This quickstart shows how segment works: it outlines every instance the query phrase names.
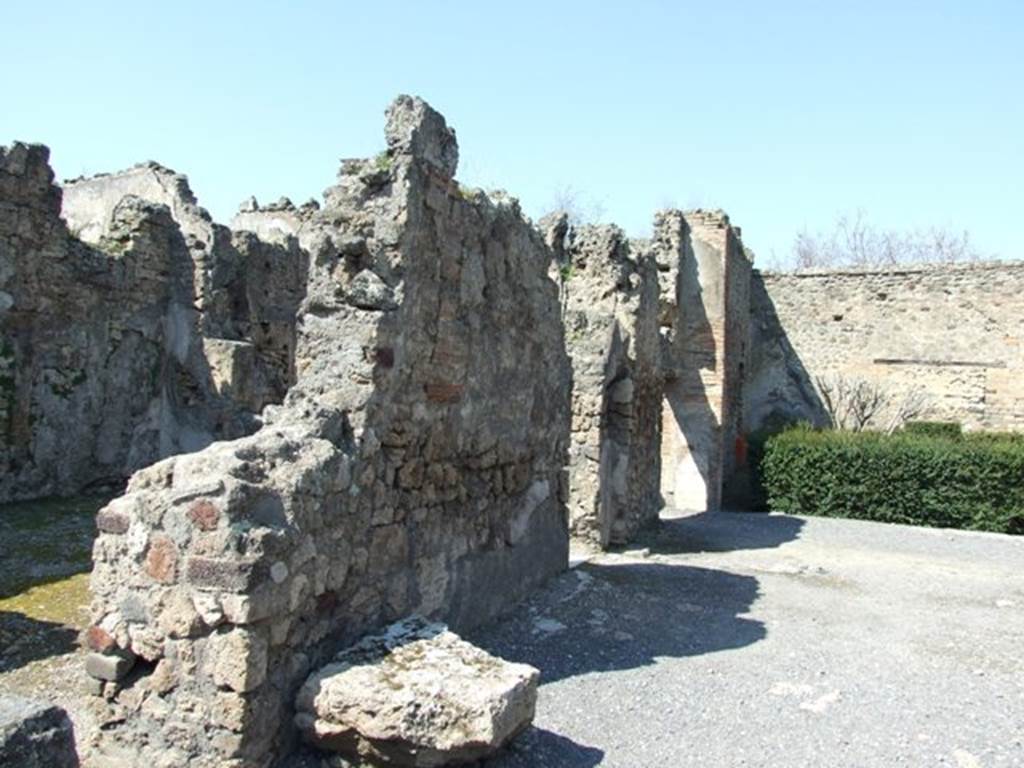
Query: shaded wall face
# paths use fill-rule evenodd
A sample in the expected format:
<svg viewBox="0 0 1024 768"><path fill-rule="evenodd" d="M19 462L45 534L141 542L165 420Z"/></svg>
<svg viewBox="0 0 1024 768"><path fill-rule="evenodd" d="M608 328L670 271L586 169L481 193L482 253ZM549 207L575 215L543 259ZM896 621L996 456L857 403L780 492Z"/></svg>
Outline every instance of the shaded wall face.
<svg viewBox="0 0 1024 768"><path fill-rule="evenodd" d="M121 172L72 181L64 187L61 214L77 237L93 245L108 239L112 212L126 196L134 196L165 207L179 230L190 257L192 306L198 311L198 325L216 393L257 414L266 404L279 403L295 379L294 360L298 307L304 295L308 265L296 239L274 231L272 237L261 237L246 231L233 232L213 222L208 212L199 206L184 176L154 163L144 163Z"/></svg>
<svg viewBox="0 0 1024 768"><path fill-rule="evenodd" d="M53 184L46 148L16 145L0 154L0 294L0 500L79 492L91 483L120 481L132 471L170 453L202 447L219 434L244 434L245 420L212 391L200 341L193 286L193 264L182 233L165 208L134 197L123 197L108 213L104 235L94 247L71 236L60 217L62 191Z"/></svg>
<svg viewBox="0 0 1024 768"><path fill-rule="evenodd" d="M741 329L746 310L749 263L725 215L698 211L687 215L678 257L676 326L663 349L670 361L665 364L667 374L663 412L662 487L672 492L671 504L678 509L713 510L720 506L723 475L726 465L727 442L733 437L745 345Z"/></svg>
<svg viewBox="0 0 1024 768"><path fill-rule="evenodd" d="M752 263L742 244L731 229L728 238L728 246L726 252L726 291L725 398L723 406L723 431L722 435L723 455L723 490L729 485L735 472L743 469L746 461L745 429L744 418L745 410L743 402L750 350L749 320L751 293Z"/></svg>
<svg viewBox="0 0 1024 768"><path fill-rule="evenodd" d="M857 379L876 383L895 404L913 391L922 394L927 409L918 417L961 422L968 429L1024 429L1024 388L1020 386L1024 364L1020 341L1024 334L1024 264L951 265L877 272L851 271L756 275L751 318L751 335L756 338L746 392L747 423L754 430L770 420L826 420L812 383L815 377ZM880 416L877 426L885 426L892 408Z"/></svg>
<svg viewBox="0 0 1024 768"><path fill-rule="evenodd" d="M658 440L661 391L658 339L657 273L650 257L634 252L621 231L614 227L585 227L572 230L564 247L563 311L568 350L573 364L572 401L573 415L569 475L570 526L573 537L584 544L601 547L627 541L643 524L656 517L660 505Z"/></svg>
<svg viewBox="0 0 1024 768"><path fill-rule="evenodd" d="M560 324L557 289L547 276L548 252L513 202L465 194L442 169L397 140L386 172L371 162L350 164L321 222L298 339L299 381L258 434L154 465L134 477L128 493L101 513L92 586L97 597L93 637L107 637L149 662L144 675L119 689L109 709L144 703L104 736L108 754L173 755L188 765L267 765L289 745L294 691L312 669L364 631L415 611L466 628L498 613L567 563L565 483L570 371ZM419 115L422 102L399 102L399 108Z"/></svg>

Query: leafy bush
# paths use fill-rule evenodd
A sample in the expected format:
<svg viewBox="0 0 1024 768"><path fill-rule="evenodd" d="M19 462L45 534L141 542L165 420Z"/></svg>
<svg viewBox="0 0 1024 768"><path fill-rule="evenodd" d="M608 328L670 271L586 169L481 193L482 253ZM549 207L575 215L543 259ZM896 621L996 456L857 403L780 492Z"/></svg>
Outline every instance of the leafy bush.
<svg viewBox="0 0 1024 768"><path fill-rule="evenodd" d="M968 434L956 439L906 431L892 435L870 432L815 431L801 426L772 437L767 441L760 471L771 509L789 513L865 519L888 522L1024 534L1024 439L1018 435Z"/></svg>
<svg viewBox="0 0 1024 768"><path fill-rule="evenodd" d="M941 437L956 439L962 436L962 429L960 424L956 422L926 421L909 421L902 426L904 432L922 436Z"/></svg>

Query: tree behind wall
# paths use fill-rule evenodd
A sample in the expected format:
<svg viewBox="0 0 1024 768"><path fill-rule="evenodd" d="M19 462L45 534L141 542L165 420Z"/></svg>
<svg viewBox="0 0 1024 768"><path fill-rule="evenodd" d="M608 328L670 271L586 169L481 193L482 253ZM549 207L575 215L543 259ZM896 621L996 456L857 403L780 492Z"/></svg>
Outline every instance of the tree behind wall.
<svg viewBox="0 0 1024 768"><path fill-rule="evenodd" d="M868 222L864 211L859 210L851 215L839 215L831 232L802 232L797 235L793 247L793 261L796 268L884 267L911 264L980 261L983 255L973 246L968 231L957 232L939 227L903 231L882 229Z"/></svg>
<svg viewBox="0 0 1024 768"><path fill-rule="evenodd" d="M917 388L900 391L890 390L880 383L838 375L814 377L814 385L833 429L858 432L871 428L891 434L908 422L923 416L929 409L929 399L923 391Z"/></svg>

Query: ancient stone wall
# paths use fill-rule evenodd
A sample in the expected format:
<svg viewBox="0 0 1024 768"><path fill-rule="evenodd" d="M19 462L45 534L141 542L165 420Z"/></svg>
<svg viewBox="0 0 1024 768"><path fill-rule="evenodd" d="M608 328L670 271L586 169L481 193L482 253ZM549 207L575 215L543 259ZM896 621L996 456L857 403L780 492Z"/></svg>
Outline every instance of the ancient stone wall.
<svg viewBox="0 0 1024 768"><path fill-rule="evenodd" d="M622 231L615 226L586 226L570 229L564 243L557 243L566 339L573 366L572 399L573 414L570 459L570 525L574 538L600 547L627 542L642 524L656 518L660 507L660 428L662 391L658 327L658 276L653 256L634 252Z"/></svg>
<svg viewBox="0 0 1024 768"><path fill-rule="evenodd" d="M96 709L104 727L97 750L110 765L265 766L282 754L292 736L291 709L296 688L313 667L366 630L415 612L466 627L490 618L567 564L566 477L571 373L561 326L557 286L548 276L550 252L511 198L466 190L452 181L458 157L454 134L424 102L401 96L388 112L386 160L347 162L304 236L311 262L309 287L300 310L296 383L282 406L267 408L265 426L255 435L161 462L135 475L126 494L101 511L92 580L94 626L88 633L95 673L111 672ZM109 659L138 659L127 678Z"/></svg>
<svg viewBox="0 0 1024 768"><path fill-rule="evenodd" d="M167 206L188 247L193 269L192 289L205 351L217 391L258 413L267 403L279 403L295 379L294 365L297 311L305 292L308 266L305 255L295 238L284 236L260 237L260 232L233 231L214 222L207 211L199 206L185 176L150 161L120 172L71 181L64 184L62 214L71 230L85 242L96 243L106 236L113 210L127 194Z"/></svg>
<svg viewBox="0 0 1024 768"><path fill-rule="evenodd" d="M751 320L751 358L745 393L746 424L752 431L771 421L824 421L825 414L814 388L815 377L859 379L877 383L895 404L912 389L924 393L928 409L920 418L958 421L969 429L1024 429L1024 262L905 267L886 270L811 271L785 274L755 273L752 283ZM891 408L875 421L883 427L891 416Z"/></svg>
<svg viewBox="0 0 1024 768"><path fill-rule="evenodd" d="M750 263L736 230L722 211L665 211L657 216L653 245L662 275L662 324L664 328L662 363L666 378L662 447L662 492L677 509L714 510L720 507L723 475L731 466L732 444L738 432L746 340L745 316L747 305Z"/></svg>
<svg viewBox="0 0 1024 768"><path fill-rule="evenodd" d="M0 500L79 491L93 483L117 480L165 455L199 448L220 435L242 435L249 427L243 413L214 392L202 348L193 281L193 264L185 240L167 208L132 195L122 196L109 212L103 233L91 246L70 235L61 217L61 190L54 185L46 147L17 144L0 151Z"/></svg>
<svg viewBox="0 0 1024 768"><path fill-rule="evenodd" d="M750 290L753 267L753 256L745 248L741 239L741 229L734 225L728 227L725 237L725 247L721 254L724 260L726 301L724 364L725 370L722 443L723 447L723 484L727 484L738 463L745 461L745 441L741 446L740 441L745 439L744 409L743 398L750 344L749 323Z"/></svg>

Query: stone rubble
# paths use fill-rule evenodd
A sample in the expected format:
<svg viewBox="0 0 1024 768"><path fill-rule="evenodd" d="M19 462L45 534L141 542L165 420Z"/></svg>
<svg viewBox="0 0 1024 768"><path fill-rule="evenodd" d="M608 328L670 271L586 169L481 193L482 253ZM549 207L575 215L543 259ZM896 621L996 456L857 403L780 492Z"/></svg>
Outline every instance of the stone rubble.
<svg viewBox="0 0 1024 768"><path fill-rule="evenodd" d="M78 768L80 763L76 748L72 722L65 711L58 707L7 694L0 694L0 765L12 768Z"/></svg>
<svg viewBox="0 0 1024 768"><path fill-rule="evenodd" d="M296 722L305 739L320 749L335 752L354 762L368 761L375 764L428 768L473 762L493 753L527 727L533 719L540 673L531 666L502 661L459 638L444 626L415 618L400 622L340 653L334 661L310 676L298 693Z"/></svg>

